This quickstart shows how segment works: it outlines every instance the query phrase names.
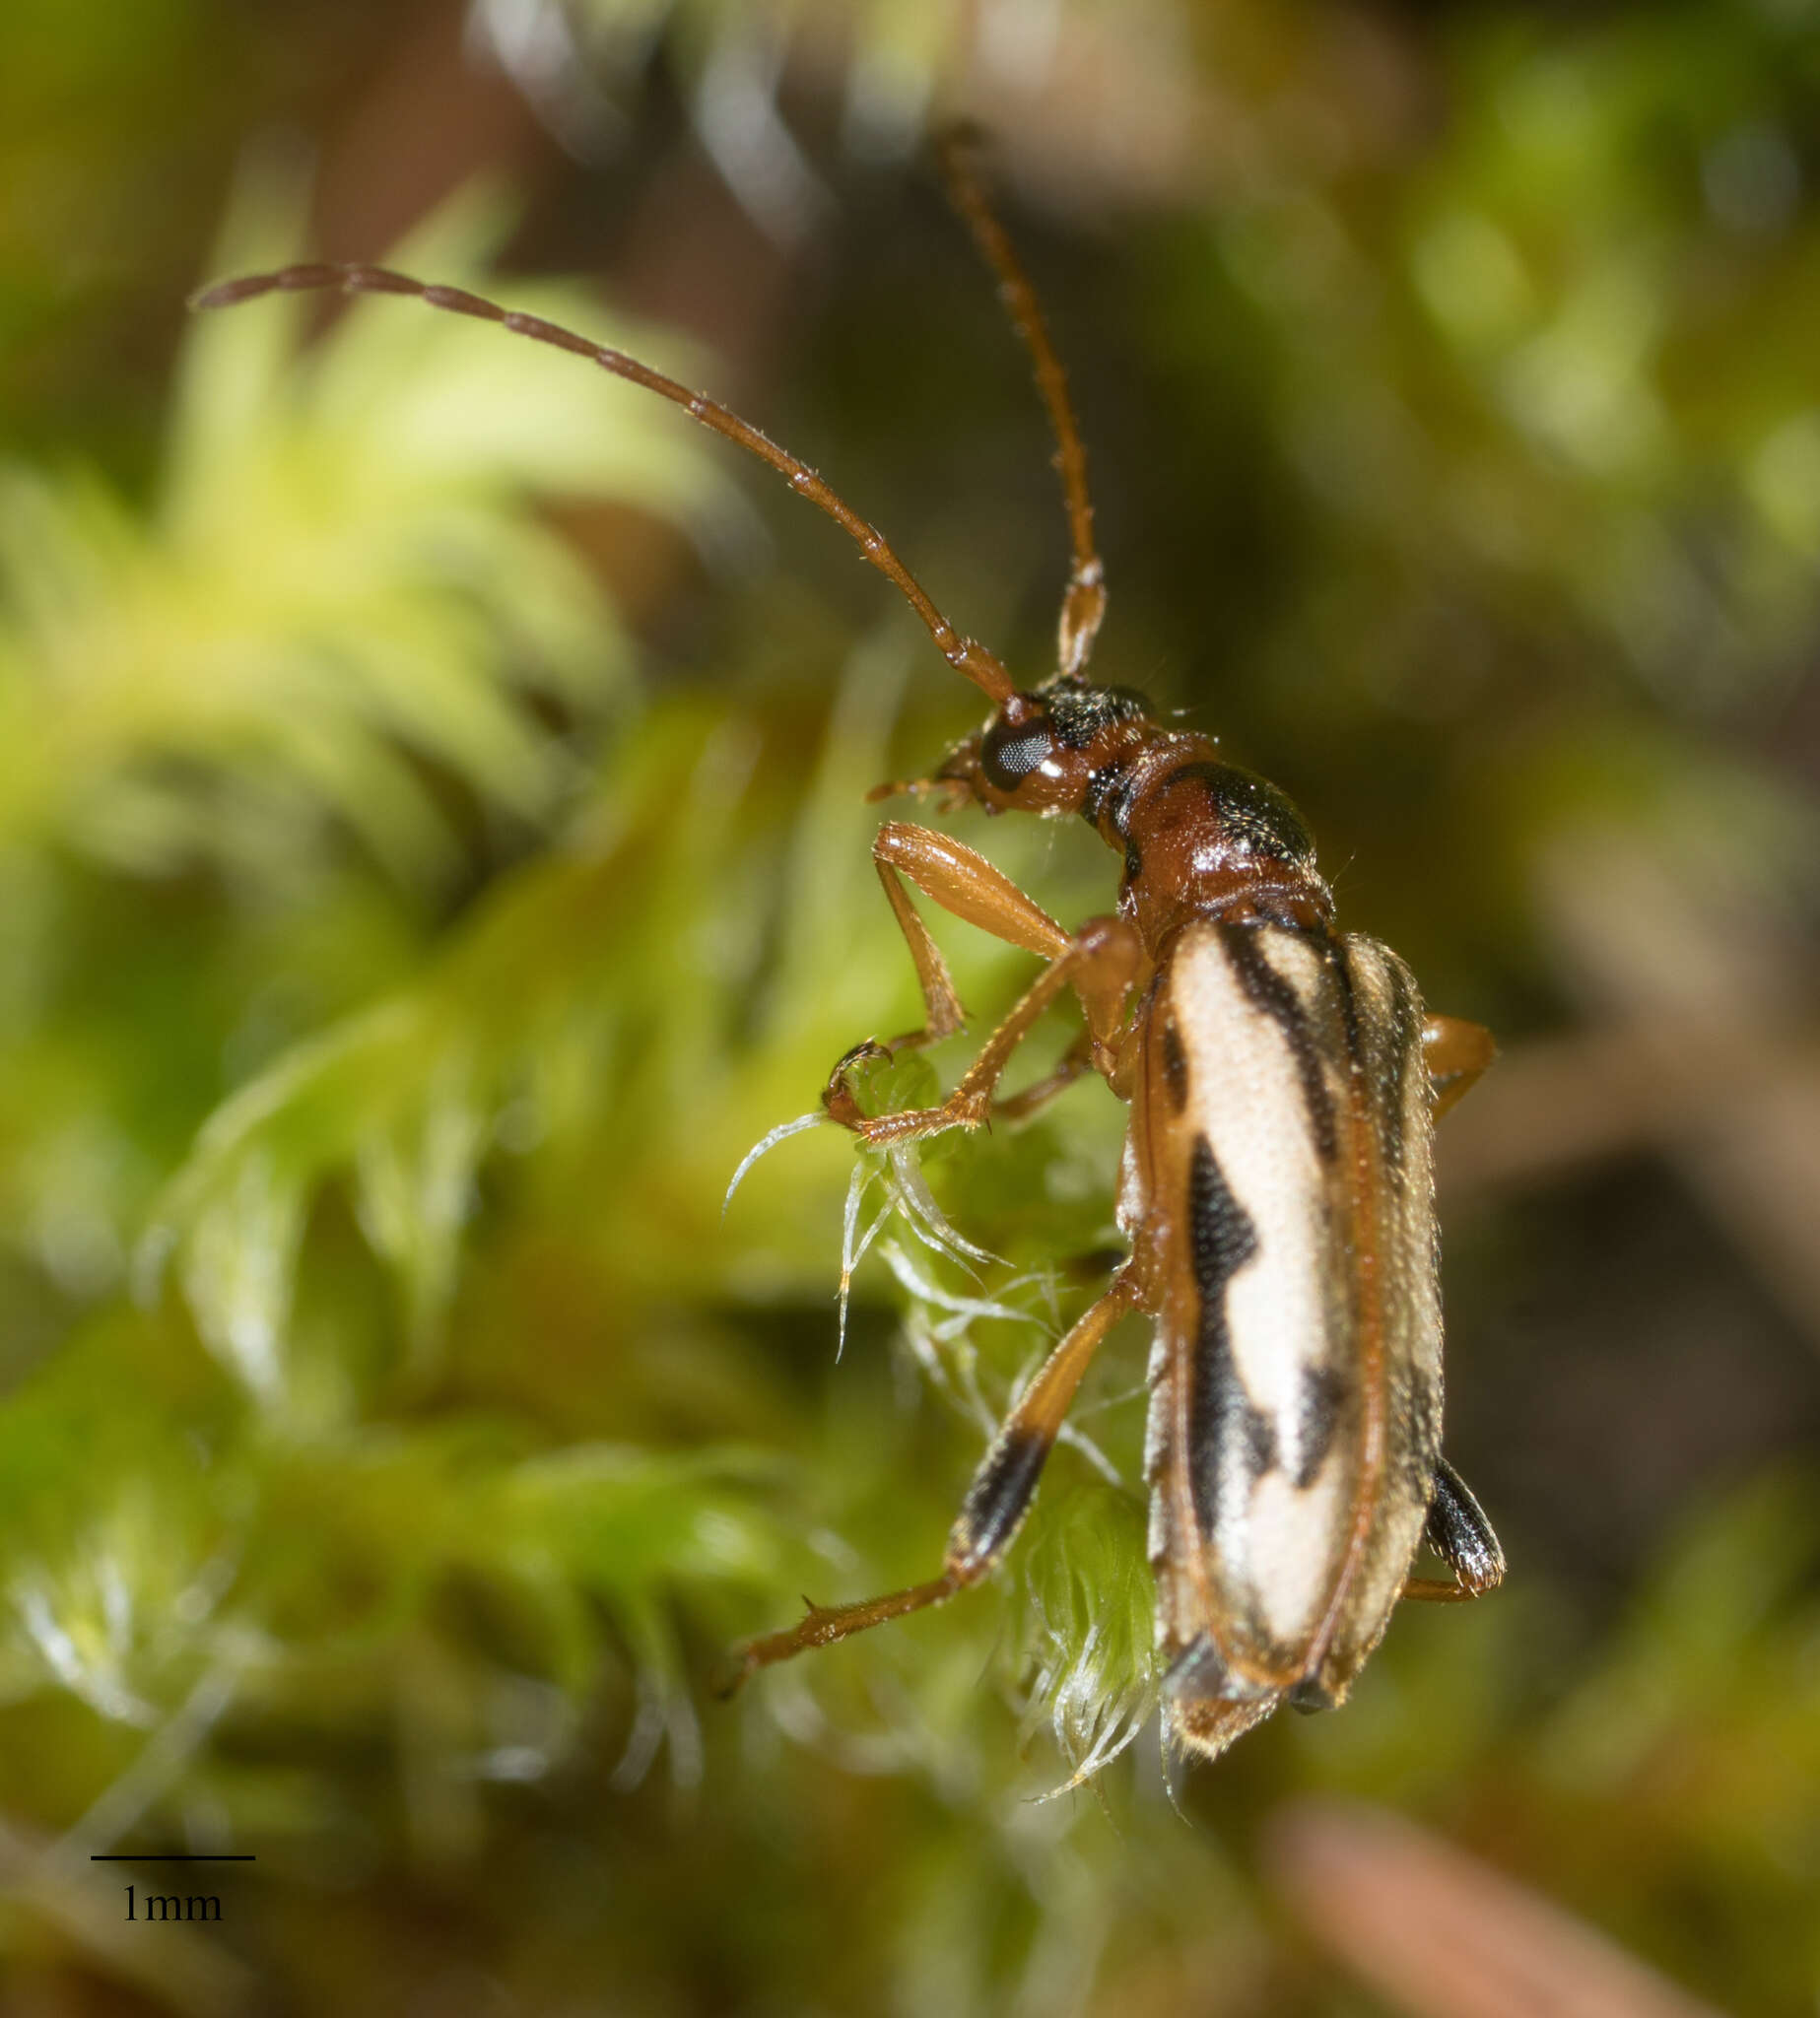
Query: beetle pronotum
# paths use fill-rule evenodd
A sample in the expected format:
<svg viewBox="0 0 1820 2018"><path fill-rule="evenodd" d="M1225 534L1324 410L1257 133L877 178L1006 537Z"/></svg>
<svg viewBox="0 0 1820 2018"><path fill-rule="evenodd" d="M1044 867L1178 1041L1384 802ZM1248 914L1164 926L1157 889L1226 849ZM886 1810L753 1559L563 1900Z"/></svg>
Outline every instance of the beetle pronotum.
<svg viewBox="0 0 1820 2018"><path fill-rule="evenodd" d="M987 695L993 714L925 779L884 788L985 809L1082 816L1123 859L1116 911L1069 932L978 853L930 828L894 821L881 828L872 854L922 987L926 1026L885 1046L863 1043L838 1064L823 1097L828 1115L873 1146L986 1122L1005 1064L1045 1008L1067 990L1079 997L1087 1028L1054 1073L1009 1106L1022 1114L1093 1069L1131 1107L1116 1207L1130 1256L1017 1397L968 1490L937 1578L873 1599L824 1609L740 1650L740 1675L944 1600L987 1575L1011 1543L1086 1367L1119 1316L1140 1310L1156 1319L1146 1462L1165 1718L1182 1749L1210 1757L1285 1701L1306 1709L1339 1704L1401 1598L1472 1598L1501 1581L1504 1557L1482 1512L1440 1452L1442 1367L1432 1165L1432 1124L1489 1065L1494 1046L1480 1027L1425 1013L1405 964L1376 940L1337 933L1307 827L1281 790L1221 759L1212 739L1160 725L1140 694L1086 678L1106 600L1080 439L1061 369L1032 290L956 139L945 150L949 181L1028 350L1054 435L1073 553L1052 677L1024 690L994 653L953 627L885 539L813 470L726 408L615 350L546 320L371 265L309 264L230 280L195 297L195 306L223 307L279 290L407 295L571 352L654 392L763 460L839 524L907 599L951 666ZM965 1019L945 963L905 885L958 917L1042 958L1045 967L941 1105L865 1118L847 1078L858 1058L952 1036ZM1453 1572L1450 1582L1411 1574L1425 1540Z"/></svg>

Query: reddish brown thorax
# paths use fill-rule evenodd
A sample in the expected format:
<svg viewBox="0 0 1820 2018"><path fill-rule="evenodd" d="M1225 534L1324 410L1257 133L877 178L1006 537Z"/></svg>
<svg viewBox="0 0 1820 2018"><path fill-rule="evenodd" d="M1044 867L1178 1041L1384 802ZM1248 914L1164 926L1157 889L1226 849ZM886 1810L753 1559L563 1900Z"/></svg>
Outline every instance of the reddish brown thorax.
<svg viewBox="0 0 1820 2018"><path fill-rule="evenodd" d="M1315 866L1313 837L1290 798L1267 780L1220 759L1215 741L1198 733L1167 730L1154 721L1147 699L1133 690L1064 678L1010 698L984 729L956 748L929 782L960 786L989 813L1080 814L1124 859L1117 913L1137 926L1153 959L1188 917L1263 922L1307 930L1325 930L1331 919L1331 897Z"/></svg>

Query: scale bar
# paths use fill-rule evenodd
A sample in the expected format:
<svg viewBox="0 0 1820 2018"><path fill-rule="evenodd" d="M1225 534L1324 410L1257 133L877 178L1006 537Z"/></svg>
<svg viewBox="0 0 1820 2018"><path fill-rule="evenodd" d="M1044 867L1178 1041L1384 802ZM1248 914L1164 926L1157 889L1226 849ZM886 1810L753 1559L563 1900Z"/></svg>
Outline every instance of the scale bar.
<svg viewBox="0 0 1820 2018"><path fill-rule="evenodd" d="M256 1861L255 1853L159 1852L121 1852L117 1853L91 1853L90 1861Z"/></svg>

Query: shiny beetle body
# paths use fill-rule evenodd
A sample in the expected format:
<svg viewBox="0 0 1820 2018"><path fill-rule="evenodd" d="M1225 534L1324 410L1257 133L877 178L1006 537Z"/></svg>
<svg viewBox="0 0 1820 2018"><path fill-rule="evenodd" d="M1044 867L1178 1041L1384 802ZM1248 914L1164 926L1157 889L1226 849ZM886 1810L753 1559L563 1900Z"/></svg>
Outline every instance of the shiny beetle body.
<svg viewBox="0 0 1820 2018"><path fill-rule="evenodd" d="M1131 1109L1117 1206L1131 1258L1020 1397L968 1494L940 1580L867 1604L824 1611L747 1650L754 1666L950 1594L988 1570L1014 1534L1080 1376L1111 1323L1133 1307L1155 1317L1146 1463L1165 1715L1181 1748L1210 1756L1285 1700L1309 1710L1341 1703L1400 1597L1477 1596L1503 1575L1497 1543L1471 1496L1441 1456L1442 1342L1433 1181L1433 1121L1490 1061L1490 1041L1477 1027L1426 1014L1407 967L1377 940L1337 933L1306 825L1279 789L1220 759L1208 738L1160 727L1139 696L1068 676L1006 699L985 728L953 751L924 788L1000 812L1080 813L1123 858L1117 912L1067 935L974 854L928 830L893 824L874 850L903 919L901 874L958 913L1049 956L1048 968L942 1108L866 1119L853 1107L844 1059L826 1097L834 1115L878 1145L985 1119L997 1067L1061 984L1080 993L1089 1030L1076 1058L1099 1069ZM944 968L918 921L906 927L937 1033L959 1019ZM1452 1581L1412 1580L1410 1567L1425 1537L1453 1571Z"/></svg>
<svg viewBox="0 0 1820 2018"><path fill-rule="evenodd" d="M875 1599L823 1609L739 1650L738 1675L945 1599L987 1574L1013 1539L1085 1369L1117 1318L1138 1310L1154 1318L1147 1459L1162 1688L1168 1730L1182 1750L1210 1757L1284 1701L1309 1710L1340 1703L1401 1597L1471 1598L1498 1583L1504 1561L1484 1515L1441 1454L1442 1346L1433 1188L1433 1122L1491 1061L1486 1032L1425 1011L1406 966L1377 941L1337 933L1307 827L1283 792L1222 760L1209 738L1162 727L1141 695L1085 677L1106 602L1081 447L1063 377L1036 300L956 137L946 151L951 191L1001 285L1055 433L1073 552L1052 679L1021 690L997 656L951 625L887 542L811 469L734 414L608 346L467 293L370 266L303 266L227 282L197 299L211 308L297 288L413 296L570 352L660 395L766 462L839 524L905 596L949 663L991 699L993 715L926 779L896 787L950 805L1086 818L1123 862L1116 911L1069 933L975 850L929 828L891 821L873 846L879 875L915 964L927 1010L924 1029L843 1058L823 1095L829 1116L875 1146L1024 1114L1092 1069L1131 1106L1117 1209L1131 1254L1019 1395L969 1488L938 1578ZM1046 963L945 1102L927 1110L864 1116L848 1079L859 1058L951 1036L965 1021L947 968L906 887ZM1003 1068L1045 1008L1067 990L1079 996L1087 1028L1054 1073L1013 1101L993 1101ZM1411 1575L1424 1540L1453 1573L1441 1581Z"/></svg>

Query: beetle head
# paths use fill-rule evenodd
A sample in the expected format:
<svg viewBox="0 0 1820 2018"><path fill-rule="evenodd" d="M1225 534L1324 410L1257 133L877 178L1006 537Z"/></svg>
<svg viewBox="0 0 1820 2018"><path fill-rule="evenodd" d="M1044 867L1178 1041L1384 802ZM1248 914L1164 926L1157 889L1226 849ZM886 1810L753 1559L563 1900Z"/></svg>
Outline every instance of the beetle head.
<svg viewBox="0 0 1820 2018"><path fill-rule="evenodd" d="M1075 677L1061 677L1037 690L1016 692L1007 698L984 727L956 746L929 779L917 787L953 804L972 799L990 813L1013 811L1054 814L1079 814L1090 800L1093 776L1123 747L1140 741L1153 722L1147 698L1129 688L1093 685Z"/></svg>

